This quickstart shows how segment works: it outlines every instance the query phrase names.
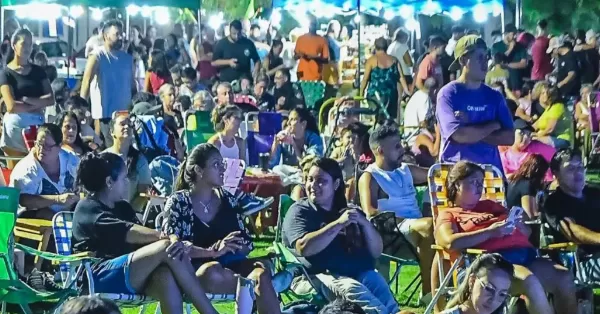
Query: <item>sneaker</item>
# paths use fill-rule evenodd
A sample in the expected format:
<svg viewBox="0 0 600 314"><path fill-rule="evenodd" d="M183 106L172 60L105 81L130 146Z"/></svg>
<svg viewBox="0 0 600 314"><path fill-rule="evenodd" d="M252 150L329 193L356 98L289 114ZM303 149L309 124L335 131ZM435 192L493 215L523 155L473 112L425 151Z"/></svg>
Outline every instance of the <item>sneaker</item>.
<svg viewBox="0 0 600 314"><path fill-rule="evenodd" d="M26 283L31 287L36 290L44 292L45 291L50 292L57 291L61 290L61 286L54 282L53 276L46 272L40 271L34 268L31 272L27 278Z"/></svg>
<svg viewBox="0 0 600 314"><path fill-rule="evenodd" d="M265 198L259 197L253 194L248 193L244 193L239 197L238 201L239 205L243 208L242 215L245 216L249 216L258 212L268 207L274 202L274 198L272 197Z"/></svg>

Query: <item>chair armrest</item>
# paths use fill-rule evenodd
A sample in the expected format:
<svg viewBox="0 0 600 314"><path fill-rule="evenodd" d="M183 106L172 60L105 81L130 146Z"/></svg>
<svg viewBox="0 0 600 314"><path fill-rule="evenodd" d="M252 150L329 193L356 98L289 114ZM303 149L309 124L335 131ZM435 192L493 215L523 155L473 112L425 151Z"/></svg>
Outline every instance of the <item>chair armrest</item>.
<svg viewBox="0 0 600 314"><path fill-rule="evenodd" d="M546 250L557 251L555 250L561 251L565 251L576 252L578 248L578 247L575 243L571 242L568 242L564 243L557 243L551 244L545 247L541 248L542 250Z"/></svg>
<svg viewBox="0 0 600 314"><path fill-rule="evenodd" d="M302 265L302 264L294 254L291 250L286 247L281 243L274 243L273 247L274 251L277 256L278 261L282 263L285 268L288 265Z"/></svg>
<svg viewBox="0 0 600 314"><path fill-rule="evenodd" d="M460 250L461 253L471 254L478 255L482 254L486 252L485 250L477 249L463 249L465 250ZM432 249L436 251L450 251L446 249L443 247L435 244L431 246Z"/></svg>
<svg viewBox="0 0 600 314"><path fill-rule="evenodd" d="M147 193L139 193L139 196L144 198L151 199L158 199L167 200L167 197L152 195L151 195Z"/></svg>
<svg viewBox="0 0 600 314"><path fill-rule="evenodd" d="M15 243L15 247L21 250L27 254L35 256L40 257L47 260L52 261L68 263L78 263L85 260L100 260L91 256L91 252L86 252L77 254L69 255L61 255L53 253L39 251L30 247L23 245L19 243Z"/></svg>
<svg viewBox="0 0 600 314"><path fill-rule="evenodd" d="M430 246L432 247L431 248L436 251L443 251L445 250L442 246L434 244Z"/></svg>
<svg viewBox="0 0 600 314"><path fill-rule="evenodd" d="M52 221L43 219L35 219L17 218L16 224L30 227L39 228L45 227L49 228L52 227Z"/></svg>

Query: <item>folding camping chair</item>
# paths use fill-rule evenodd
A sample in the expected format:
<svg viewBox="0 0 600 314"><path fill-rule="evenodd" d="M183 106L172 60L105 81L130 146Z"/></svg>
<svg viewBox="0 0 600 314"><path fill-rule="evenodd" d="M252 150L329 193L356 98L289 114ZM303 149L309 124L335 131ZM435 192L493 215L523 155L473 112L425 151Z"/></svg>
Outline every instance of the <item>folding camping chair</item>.
<svg viewBox="0 0 600 314"><path fill-rule="evenodd" d="M22 136L24 140L26 146L28 150L31 150L35 145L35 143L37 136L39 126L35 125L34 125L26 127L22 131Z"/></svg>
<svg viewBox="0 0 600 314"><path fill-rule="evenodd" d="M461 252L451 252L435 244L433 248L438 251L438 268L440 283L437 291L434 296L432 301L426 309L425 314L432 313L434 307L440 297L453 290L446 287L452 278L455 288L458 286L458 267L462 265L464 260L465 267L470 264L469 256L482 254L485 251L474 249L468 249ZM428 177L428 182L431 199L433 217L435 221L439 212L449 208L449 202L447 198L446 183L447 176L453 165L454 164L438 164L433 165L429 170ZM492 200L506 206L504 179L501 171L492 165L482 165L485 173L483 188L482 199ZM444 261L450 261L451 267L446 275L444 268Z"/></svg>
<svg viewBox="0 0 600 314"><path fill-rule="evenodd" d="M244 122L246 126L247 134L246 138L248 150L248 165L254 166L259 165L259 155L263 153L270 153L275 137L282 129L283 116L279 113L261 112L251 112L246 115Z"/></svg>
<svg viewBox="0 0 600 314"><path fill-rule="evenodd" d="M238 159L234 159L224 158L223 160L226 165L226 170L224 176L224 184L223 188L227 191L233 195L235 195L238 189L244 175L246 167L245 161Z"/></svg>
<svg viewBox="0 0 600 314"><path fill-rule="evenodd" d="M595 92L590 95L588 100L589 106L589 130L586 130L583 145L584 157L583 155L585 165L598 165L600 162L599 158L600 152L599 141L598 143L600 132L600 92Z"/></svg>
<svg viewBox="0 0 600 314"><path fill-rule="evenodd" d="M211 112L207 111L196 111L185 118L186 122L186 126L184 132L184 138L188 153L196 146L199 144L206 143L211 136L215 134L215 131L211 121Z"/></svg>

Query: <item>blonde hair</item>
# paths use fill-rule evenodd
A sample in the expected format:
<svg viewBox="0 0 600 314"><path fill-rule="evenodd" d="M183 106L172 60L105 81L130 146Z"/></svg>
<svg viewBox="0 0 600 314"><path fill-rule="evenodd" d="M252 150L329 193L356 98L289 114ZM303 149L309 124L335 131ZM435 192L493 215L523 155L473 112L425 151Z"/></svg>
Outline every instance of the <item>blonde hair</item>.
<svg viewBox="0 0 600 314"><path fill-rule="evenodd" d="M162 97L165 92L167 92L167 90L171 89L175 91L175 86L171 84L167 83L165 84L164 84L159 88L158 93L159 97Z"/></svg>

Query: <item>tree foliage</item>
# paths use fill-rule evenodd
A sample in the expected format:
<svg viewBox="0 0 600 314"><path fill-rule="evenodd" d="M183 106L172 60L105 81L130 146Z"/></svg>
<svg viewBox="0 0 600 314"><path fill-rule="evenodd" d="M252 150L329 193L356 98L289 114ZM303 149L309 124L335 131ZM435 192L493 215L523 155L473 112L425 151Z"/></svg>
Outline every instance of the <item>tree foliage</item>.
<svg viewBox="0 0 600 314"><path fill-rule="evenodd" d="M237 1L225 0L201 0L201 6L208 14L219 12L223 12L225 19L239 18L243 18L250 3L254 1L254 8L257 9L261 7L266 8L270 8L272 4L272 0L241 0Z"/></svg>
<svg viewBox="0 0 600 314"><path fill-rule="evenodd" d="M572 32L577 29L588 29L592 28L596 30L600 28L600 0L523 0L523 13L522 17L523 25L528 29L533 30L538 20L543 18L548 20L550 31L554 34L560 34L566 32ZM510 0L506 3L511 8L515 8L515 0Z"/></svg>

